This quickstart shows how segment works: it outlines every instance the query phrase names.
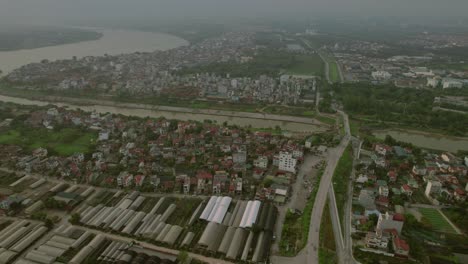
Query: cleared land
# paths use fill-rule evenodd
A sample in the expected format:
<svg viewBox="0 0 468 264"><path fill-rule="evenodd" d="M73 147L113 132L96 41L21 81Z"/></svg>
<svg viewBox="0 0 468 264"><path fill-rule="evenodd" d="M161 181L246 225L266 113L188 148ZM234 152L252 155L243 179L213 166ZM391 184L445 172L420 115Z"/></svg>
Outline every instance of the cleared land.
<svg viewBox="0 0 468 264"><path fill-rule="evenodd" d="M44 128L34 129L23 127L16 127L16 128L0 133L0 144L11 144L18 145L30 151L41 147L46 148L50 151L63 156L68 156L78 152L82 153L86 153L90 152L97 137L95 133L84 131L77 129L66 128L57 130L48 130Z"/></svg>
<svg viewBox="0 0 468 264"><path fill-rule="evenodd" d="M457 233L455 229L448 223L438 210L430 208L419 208L419 210L423 216L427 219L433 228L434 230L447 233Z"/></svg>

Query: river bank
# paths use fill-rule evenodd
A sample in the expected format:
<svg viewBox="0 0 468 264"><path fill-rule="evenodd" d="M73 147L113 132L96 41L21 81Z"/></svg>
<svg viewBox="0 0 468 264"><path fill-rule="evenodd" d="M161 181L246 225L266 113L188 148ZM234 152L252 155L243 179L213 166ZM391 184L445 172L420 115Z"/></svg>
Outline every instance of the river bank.
<svg viewBox="0 0 468 264"><path fill-rule="evenodd" d="M65 59L80 58L88 56L93 56L114 55L137 52L152 52L158 50L166 50L189 44L186 40L169 34L138 31L107 29L92 29L102 35L101 38L94 40L39 48L9 51L0 51L0 69L6 74L17 68L27 64L47 60L52 61Z"/></svg>
<svg viewBox="0 0 468 264"><path fill-rule="evenodd" d="M410 143L416 146L423 148L437 150L454 152L455 153L460 150L467 151L468 149L468 138L464 137L460 137L450 136L440 134L421 131L401 129L389 129L387 130L375 130L371 133L375 136L380 139L385 139L386 135L388 135L399 141Z"/></svg>
<svg viewBox="0 0 468 264"><path fill-rule="evenodd" d="M122 103L113 101L63 97L51 96L44 96L39 99L28 99L24 98L0 95L0 101L24 105L30 105L45 106L50 104L73 109L79 109L92 112L120 114L129 116L148 117L164 117L169 119L190 120L198 121L211 120L221 123L227 122L229 124L244 126L250 126L254 128L272 128L278 126L285 130L298 133L319 133L328 130L329 126L317 120L310 118L276 115L270 114L254 113L205 109L196 109L180 107L163 106L131 103Z"/></svg>

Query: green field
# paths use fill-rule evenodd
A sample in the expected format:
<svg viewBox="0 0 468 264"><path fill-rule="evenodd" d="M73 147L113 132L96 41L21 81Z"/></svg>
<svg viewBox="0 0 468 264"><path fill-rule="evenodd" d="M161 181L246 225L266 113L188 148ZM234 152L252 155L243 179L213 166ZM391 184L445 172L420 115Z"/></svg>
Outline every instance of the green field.
<svg viewBox="0 0 468 264"><path fill-rule="evenodd" d="M434 230L447 233L457 233L450 224L445 219L438 210L430 208L419 208L420 213L426 218L431 225Z"/></svg>
<svg viewBox="0 0 468 264"><path fill-rule="evenodd" d="M0 144L11 144L18 145L24 148L28 151L30 151L41 147L46 148L53 154L64 156L68 156L77 152L86 153L90 152L97 136L95 133L84 131L78 129L66 128L58 130L48 130L44 128L34 129L23 127L17 127L17 128L0 133Z"/></svg>
<svg viewBox="0 0 468 264"><path fill-rule="evenodd" d="M329 63L329 77L331 82L335 83L340 81L339 73L337 63L334 61Z"/></svg>
<svg viewBox="0 0 468 264"><path fill-rule="evenodd" d="M294 62L290 66L285 69L285 74L298 75L306 75L321 76L324 70L323 62L320 57L316 54L309 55L299 56L294 57Z"/></svg>

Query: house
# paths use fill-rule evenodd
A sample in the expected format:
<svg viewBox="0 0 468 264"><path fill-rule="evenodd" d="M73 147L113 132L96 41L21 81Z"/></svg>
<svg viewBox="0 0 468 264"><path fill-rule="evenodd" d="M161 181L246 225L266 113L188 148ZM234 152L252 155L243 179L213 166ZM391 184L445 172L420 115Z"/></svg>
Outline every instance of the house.
<svg viewBox="0 0 468 264"><path fill-rule="evenodd" d="M260 156L256 159L255 159L253 163L254 167L258 168L265 169L268 167L268 158L265 156Z"/></svg>
<svg viewBox="0 0 468 264"><path fill-rule="evenodd" d="M372 210L376 209L375 201L375 197L373 192L372 192L368 190L364 189L360 191L360 192L358 200L359 204L360 204L366 209Z"/></svg>
<svg viewBox="0 0 468 264"><path fill-rule="evenodd" d="M387 249L389 241L387 237L383 236L379 236L376 232L368 232L365 239L366 246L372 248Z"/></svg>
<svg viewBox="0 0 468 264"><path fill-rule="evenodd" d="M398 158L405 158L409 157L409 154L407 150L399 146L395 146L394 145L393 150L395 154Z"/></svg>
<svg viewBox="0 0 468 264"><path fill-rule="evenodd" d="M100 131L98 137L98 141L105 141L109 140L109 135L111 134L107 131Z"/></svg>
<svg viewBox="0 0 468 264"><path fill-rule="evenodd" d="M368 175L360 174L356 180L355 179L356 183L365 183L369 180L367 176Z"/></svg>
<svg viewBox="0 0 468 264"><path fill-rule="evenodd" d="M388 177L390 182L394 182L392 183L396 182L397 178L397 173L394 171L389 171L387 174Z"/></svg>
<svg viewBox="0 0 468 264"><path fill-rule="evenodd" d="M380 155L385 156L391 152L392 148L389 146L381 144L376 144L374 149L376 153L378 153Z"/></svg>
<svg viewBox="0 0 468 264"><path fill-rule="evenodd" d="M206 193L207 191L211 191L213 182L213 176L211 173L204 171L199 171L196 176L197 180L197 192L200 193Z"/></svg>
<svg viewBox="0 0 468 264"><path fill-rule="evenodd" d="M442 184L438 181L428 181L427 186L426 184L425 194L427 197L436 196L440 194L442 188Z"/></svg>
<svg viewBox="0 0 468 264"><path fill-rule="evenodd" d="M279 159L279 170L289 172L296 173L296 169L297 161L295 158L293 158L292 154L288 152L280 152Z"/></svg>
<svg viewBox="0 0 468 264"><path fill-rule="evenodd" d="M240 151L233 153L233 162L236 164L244 164L247 160L247 152L245 151Z"/></svg>
<svg viewBox="0 0 468 264"><path fill-rule="evenodd" d="M381 81L389 80L392 76L389 72L385 71L375 71L371 73L372 78L375 80L383 80Z"/></svg>
<svg viewBox="0 0 468 264"><path fill-rule="evenodd" d="M403 215L399 214L391 214L388 212L384 213L386 214L380 214L378 220L376 228L376 231L382 231L388 229L394 229L400 234L403 227L404 222L404 218Z"/></svg>
<svg viewBox="0 0 468 264"><path fill-rule="evenodd" d="M125 171L123 172L121 172L117 177L117 185L120 187L128 187L132 185L133 183L133 175Z"/></svg>
<svg viewBox="0 0 468 264"><path fill-rule="evenodd" d="M412 171L413 175L420 176L425 176L427 172L426 168L423 166L419 166L415 165L414 167L413 165Z"/></svg>
<svg viewBox="0 0 468 264"><path fill-rule="evenodd" d="M406 184L405 184L401 186L401 192L406 195L408 196L412 196L412 190L410 186Z"/></svg>
<svg viewBox="0 0 468 264"><path fill-rule="evenodd" d="M399 237L397 235L392 241L393 251L394 249L395 255L396 255L400 257L405 257L405 258L409 256L409 252L410 248L407 242Z"/></svg>
<svg viewBox="0 0 468 264"><path fill-rule="evenodd" d="M375 200L375 204L382 207L389 207L390 201L389 203L389 198L384 196L380 196Z"/></svg>
<svg viewBox="0 0 468 264"><path fill-rule="evenodd" d="M10 210L10 206L14 203L20 204L20 203L25 199L21 197L16 195L11 195L1 201L0 202L0 209L6 210Z"/></svg>
<svg viewBox="0 0 468 264"><path fill-rule="evenodd" d="M384 197L388 197L389 193L389 189L388 186L380 186L379 189L379 195Z"/></svg>
<svg viewBox="0 0 468 264"><path fill-rule="evenodd" d="M216 171L213 177L213 185L212 190L213 194L220 194L225 192L229 183L228 174L224 171Z"/></svg>
<svg viewBox="0 0 468 264"><path fill-rule="evenodd" d="M454 191L453 195L454 199L460 202L462 202L466 200L466 194L464 190L458 187L454 190Z"/></svg>
<svg viewBox="0 0 468 264"><path fill-rule="evenodd" d="M136 188L137 187L141 187L142 186L145 179L145 175L136 175L134 179L135 183Z"/></svg>

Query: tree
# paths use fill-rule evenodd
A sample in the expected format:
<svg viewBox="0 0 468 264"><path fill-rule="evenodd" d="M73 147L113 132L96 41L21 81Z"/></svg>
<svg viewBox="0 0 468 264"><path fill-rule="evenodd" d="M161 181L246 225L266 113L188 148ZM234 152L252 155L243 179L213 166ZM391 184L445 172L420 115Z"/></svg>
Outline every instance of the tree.
<svg viewBox="0 0 468 264"><path fill-rule="evenodd" d="M47 218L44 220L46 228L51 229L54 227L54 223L53 222L50 218Z"/></svg>
<svg viewBox="0 0 468 264"><path fill-rule="evenodd" d="M69 221L72 225L76 225L80 222L81 218L80 214L76 213L72 214L69 220Z"/></svg>
<svg viewBox="0 0 468 264"><path fill-rule="evenodd" d="M189 254L185 251L180 251L178 256L177 259L181 264L186 264L190 263L190 258Z"/></svg>

